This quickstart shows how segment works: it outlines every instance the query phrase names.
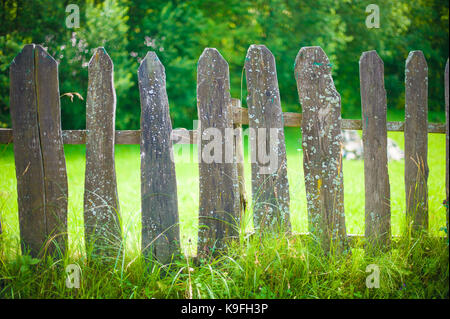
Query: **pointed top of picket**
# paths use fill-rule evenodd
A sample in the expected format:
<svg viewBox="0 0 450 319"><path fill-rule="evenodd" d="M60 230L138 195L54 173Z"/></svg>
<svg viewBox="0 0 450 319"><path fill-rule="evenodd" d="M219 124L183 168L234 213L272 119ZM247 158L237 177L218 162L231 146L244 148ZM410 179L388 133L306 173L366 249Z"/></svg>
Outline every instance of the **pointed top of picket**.
<svg viewBox="0 0 450 319"><path fill-rule="evenodd" d="M165 71L164 65L162 64L157 55L154 51L148 51L145 57L141 62L139 67L139 71L140 71L145 68L150 72L151 71L155 71L153 72L159 71L159 73L164 73Z"/></svg>
<svg viewBox="0 0 450 319"><path fill-rule="evenodd" d="M17 55L18 56L23 54L24 53L29 51L30 50L34 50L34 49L36 45L33 43L29 43L31 44L25 44L22 49Z"/></svg>
<svg viewBox="0 0 450 319"><path fill-rule="evenodd" d="M318 67L322 66L327 67L331 69L331 65L328 57L323 49L319 46L312 46L308 47L302 47L299 51L296 57L295 62L295 69L297 72L300 65L307 66L302 62L314 60L313 61L312 65Z"/></svg>
<svg viewBox="0 0 450 319"><path fill-rule="evenodd" d="M40 45L35 45L34 50L35 48L36 53L35 53L40 61L46 61L46 62L51 64L56 65L58 64L56 60L46 51L46 49Z"/></svg>
<svg viewBox="0 0 450 319"><path fill-rule="evenodd" d="M296 62L302 59L305 59L311 56L312 56L318 59L322 59L326 62L329 62L328 58L324 50L319 46L309 46L305 47L302 47L299 51L296 57Z"/></svg>
<svg viewBox="0 0 450 319"><path fill-rule="evenodd" d="M272 52L264 45L260 44L251 44L247 52L247 56L248 58L250 54L256 52L260 52L265 53L270 56L273 56Z"/></svg>
<svg viewBox="0 0 450 319"><path fill-rule="evenodd" d="M95 49L93 54L89 62L88 68L97 67L95 66L100 66L106 67L106 70L113 70L113 62L109 55L106 51L104 47L99 47Z"/></svg>
<svg viewBox="0 0 450 319"><path fill-rule="evenodd" d="M251 44L248 50L248 52L255 50L266 50L270 52L267 47L263 44Z"/></svg>
<svg viewBox="0 0 450 319"><path fill-rule="evenodd" d="M221 59L224 59L220 53L216 48L205 48L200 57L199 60L203 59L207 57L217 57Z"/></svg>
<svg viewBox="0 0 450 319"><path fill-rule="evenodd" d="M298 89L302 88L308 90L307 87L317 85L326 87L333 92L333 96L337 98L332 100L335 101L340 105L340 96L335 87L332 75L332 65L325 51L319 46L311 46L309 47L302 47L297 54L295 62L295 68L294 72L297 83ZM317 90L313 89L316 94L319 94ZM300 103L307 102L304 101Z"/></svg>
<svg viewBox="0 0 450 319"><path fill-rule="evenodd" d="M384 63L380 56L378 54L376 50L372 50L370 51L366 51L362 53L359 62L359 64L366 61L370 61L373 63L378 63L384 66Z"/></svg>
<svg viewBox="0 0 450 319"><path fill-rule="evenodd" d="M260 45L252 44L249 48L245 60L245 66L246 72L268 72L267 74L268 76L273 75L275 81L277 83L275 58L271 51L264 45ZM266 71L262 69L267 68ZM276 86L279 85L275 82Z"/></svg>
<svg viewBox="0 0 450 319"><path fill-rule="evenodd" d="M205 66L207 71L213 71L213 74L215 74L216 69L219 70L227 69L228 68L228 64L227 62L216 48L205 48L200 57L198 61L198 68Z"/></svg>
<svg viewBox="0 0 450 319"><path fill-rule="evenodd" d="M294 67L297 80L300 74L305 74L302 76L312 76L317 79L319 79L318 75L322 72L332 81L331 72L332 65L330 62L328 57L324 51L320 46L312 46L308 47L302 47L299 51L296 57Z"/></svg>
<svg viewBox="0 0 450 319"><path fill-rule="evenodd" d="M17 66L21 64L20 62L27 59L33 59L34 57L34 49L35 45L33 44L26 44L19 53L15 56L10 65L10 68L13 69ZM32 63L33 65L34 67L34 63Z"/></svg>
<svg viewBox="0 0 450 319"><path fill-rule="evenodd" d="M424 55L422 51L418 50L414 51L411 51L408 56L405 64L407 69L414 63L416 67L423 67L425 71L428 71L428 68L426 60Z"/></svg>

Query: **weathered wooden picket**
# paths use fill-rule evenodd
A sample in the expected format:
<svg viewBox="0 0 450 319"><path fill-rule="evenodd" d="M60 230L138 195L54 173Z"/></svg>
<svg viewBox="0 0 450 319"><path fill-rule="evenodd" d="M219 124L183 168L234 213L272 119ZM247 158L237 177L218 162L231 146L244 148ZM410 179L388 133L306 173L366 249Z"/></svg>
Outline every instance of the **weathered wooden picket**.
<svg viewBox="0 0 450 319"><path fill-rule="evenodd" d="M341 105L340 96L336 90L332 79L330 62L324 51L319 47L305 47L300 50L296 58L295 70L299 97L303 110L302 129L303 162L307 200L308 218L310 232L318 237L325 251L329 250L330 242L334 241L341 244L340 249L345 249L346 243L346 235L343 192L343 180L341 146L342 139L341 132Z"/></svg>
<svg viewBox="0 0 450 319"><path fill-rule="evenodd" d="M384 85L384 66L382 60L375 51L369 51L362 54L360 61L360 84L363 126L364 169L365 175L365 222L365 233L367 240L372 242L374 248L384 248L390 245L391 235L390 188L387 161L387 129L386 125L387 108L386 93Z"/></svg>
<svg viewBox="0 0 450 319"><path fill-rule="evenodd" d="M343 179L341 145L341 130L363 130L365 187L365 235L368 248L389 249L391 240L389 179L387 167L387 131L405 131L405 182L407 210L405 217L414 230L428 229L427 158L427 133L446 133L447 170L446 175L446 199L448 204L449 101L448 86L448 59L445 71L446 124L427 123L428 70L424 55L419 51L412 51L406 61L405 78L405 122L387 122L383 62L375 51L364 52L359 60L362 120L341 120L341 101L332 79L330 61L321 47L305 47L300 50L295 61L295 77L303 114L282 112L274 56L264 45L250 45L245 61L248 94L247 101L248 109L240 108L240 101L230 97L228 64L216 49L206 48L198 61L197 100L199 126L196 130L172 129L164 68L154 52L149 52L138 69L139 88L141 105L141 130L115 131L115 92L113 80L113 63L104 48L97 48L89 64L89 76L86 119L86 130L61 130L58 63L40 46L32 44L24 47L10 65L10 106L13 129L0 129L0 143L14 143L21 245L35 257L59 247L63 251L67 241L67 209L68 189L63 144L86 144L86 161L84 207L86 246L99 254L110 254L105 248L117 246L121 241L120 213L114 162L114 144L140 144L141 173L142 251L166 263L179 248L179 225L175 165L173 159L173 144L199 144L199 225L198 254L203 255L223 246L226 241L239 236L239 225L243 212L250 206L244 188L242 125L249 125L250 135L254 225L259 232L270 231L276 226L285 231L290 232L290 198L283 127L301 127L309 232L327 252L331 246L344 250L352 236L346 233L343 193ZM219 145L209 142L217 138Z"/></svg>

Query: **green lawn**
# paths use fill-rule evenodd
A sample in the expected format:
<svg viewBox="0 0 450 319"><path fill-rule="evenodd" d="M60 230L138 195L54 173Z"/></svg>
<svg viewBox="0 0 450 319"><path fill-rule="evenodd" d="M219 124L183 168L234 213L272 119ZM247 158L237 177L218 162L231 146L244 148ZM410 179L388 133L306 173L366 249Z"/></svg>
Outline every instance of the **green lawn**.
<svg viewBox="0 0 450 319"><path fill-rule="evenodd" d="M120 203L127 249L125 253L112 259L98 259L84 258L83 225L82 216L85 150L84 146L65 145L69 184L69 253L60 258L48 256L39 260L19 255L16 184L12 146L0 146L0 211L4 233L0 238L1 255L0 262L0 298L244 298L448 298L449 284L448 241L435 238L445 234L440 229L445 226L445 211L441 204L445 193L445 136L441 134L429 134L429 167L430 237L412 238L403 236L395 249L374 256L366 254L362 245L357 243L350 253L325 255L305 238L278 233L264 233L261 237L253 236L243 238L238 242L232 242L224 254L206 259L194 260L190 258L196 251L198 199L198 164L189 160L189 152L180 152L192 149L192 156L196 155L196 146L176 146L176 163L182 246L182 254L177 254L172 263L163 266L151 259L145 259L139 254L140 226L140 200L139 145L117 145L116 150L116 165ZM286 135L291 204L291 220L294 232L305 232L307 228L306 210L302 163L302 154L299 149L300 129L287 128ZM364 234L364 181L362 161L344 161L346 225L349 233ZM395 236L401 234L404 223L404 207L403 162L390 162L389 166L392 206L392 231ZM66 287L66 265L74 263L79 264L83 272L80 290ZM380 268L380 289L370 289L366 287L367 266L374 264ZM250 163L245 165L247 193L250 193ZM403 145L403 133L389 133L399 145ZM251 227L251 218L247 218L246 225Z"/></svg>
<svg viewBox="0 0 450 319"><path fill-rule="evenodd" d="M140 245L140 158L138 145L116 145L116 162L117 180L123 227L127 245L127 255L132 256L138 253ZM196 152L196 146L182 145L175 148L179 209L181 225L181 243L184 251L194 255L197 232L198 196L198 164L188 158L190 148L192 157ZM80 145L65 145L65 151L69 182L69 216L68 220L70 249L72 255L80 254L84 248L83 235L83 220L82 215L85 157L85 147ZM4 239L11 255L18 253L18 226L16 190L13 150L12 146L2 145L0 153L0 214L5 235ZM429 134L429 152L428 157L430 172L428 184L429 188L430 233L435 236L441 236L445 233L440 229L445 226L445 209L442 204L445 194L445 136L441 134ZM291 203L291 221L294 232L307 232L306 197L303 176L302 153L299 149L300 129L294 128L285 128L288 160L288 173ZM364 184L363 161L344 161L344 189L347 233L364 234ZM389 171L391 190L392 234L399 235L404 225L405 196L404 191L404 161L393 162L389 162ZM389 132L389 137L393 139L403 148L404 141L402 132ZM245 168L247 193L251 195L250 164L246 163ZM245 147L246 159L247 155L247 142Z"/></svg>

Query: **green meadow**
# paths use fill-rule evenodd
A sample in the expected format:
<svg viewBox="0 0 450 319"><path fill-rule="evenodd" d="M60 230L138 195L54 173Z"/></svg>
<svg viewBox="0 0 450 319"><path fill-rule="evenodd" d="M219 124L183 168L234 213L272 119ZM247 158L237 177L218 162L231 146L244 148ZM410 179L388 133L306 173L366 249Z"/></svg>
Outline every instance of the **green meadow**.
<svg viewBox="0 0 450 319"><path fill-rule="evenodd" d="M115 157L122 226L127 246L127 254L134 255L138 253L140 248L140 159L138 145L116 145ZM198 222L198 165L195 161L197 149L194 145L176 145L174 150L175 154L181 234L181 245L190 255L195 254ZM85 147L81 145L65 145L65 152L68 176L69 194L69 215L68 220L70 252L79 255L83 250L83 202L85 163ZM429 134L429 147L428 160L430 171L428 183L429 189L429 219L430 233L434 236L444 236L443 227L445 227L445 208L442 204L445 197L445 134ZM287 150L289 186L290 190L291 223L294 232L307 232L307 221L306 198L303 171L300 128L285 128ZM1 219L4 231L4 240L7 244L10 254L14 255L19 251L18 238L19 234L18 221L16 183L13 152L13 147L3 145L0 160ZM364 234L364 170L362 160L343 160L344 182L344 195L347 232L353 234ZM405 224L404 160L400 161L390 161L388 166L391 190L392 235L400 235ZM246 188L247 194L251 196L251 175L247 141L244 147L246 157L245 166ZM403 132L389 132L388 136L394 140L403 150L404 142ZM250 215L244 221L248 227L252 227Z"/></svg>
<svg viewBox="0 0 450 319"><path fill-rule="evenodd" d="M1 237L0 297L11 298L245 298L448 298L449 286L448 239L441 239L446 236L445 219L445 208L442 203L445 196L445 134L429 134L428 148L429 180L429 234L416 240L412 238L406 232L405 212L404 161L390 161L388 165L391 190L391 218L392 235L401 237L396 247L389 252L373 256L365 256L362 244L352 249L351 254L324 256L295 234L307 232L306 198L302 164L301 135L299 128L284 128L287 150L292 236L284 234L265 234L259 239L255 236L242 236L240 242L232 243L222 255L206 260L195 260L198 225L198 201L199 197L197 151L196 145L174 145L174 156L176 164L181 241L181 251L169 265L162 265L153 260L144 259L140 254L140 162L139 145L116 145L115 160L125 252L113 260L92 260L86 257L84 246L83 199L85 164L85 145L65 145L69 190L68 228L69 234L69 251L63 256L38 260L21 254L20 247L13 145L1 145L0 158L0 214L3 230ZM347 233L364 235L364 176L362 160L343 160L345 213ZM80 290L74 291L65 287L64 265L74 262L82 266L84 284ZM381 287L375 290L365 287L365 267L373 262L381 267ZM246 192L251 200L251 176L247 136L244 141ZM389 132L388 136L404 149L404 132ZM252 230L251 206L243 221L244 229ZM398 116L391 116L390 120L399 120Z"/></svg>

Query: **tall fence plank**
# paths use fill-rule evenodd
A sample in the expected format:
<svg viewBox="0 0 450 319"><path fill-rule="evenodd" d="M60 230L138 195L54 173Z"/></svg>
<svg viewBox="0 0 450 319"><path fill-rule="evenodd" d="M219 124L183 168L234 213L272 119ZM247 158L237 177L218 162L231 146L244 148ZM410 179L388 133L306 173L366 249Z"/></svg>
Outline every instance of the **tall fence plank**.
<svg viewBox="0 0 450 319"><path fill-rule="evenodd" d="M421 229L428 230L428 194L427 183L429 171L427 159L428 134L427 130L428 122L428 67L424 56L421 51L411 51L406 61L405 74L405 131L404 135L405 145L405 182L407 222L415 230Z"/></svg>
<svg viewBox="0 0 450 319"><path fill-rule="evenodd" d="M68 194L66 169L61 128L58 71L57 63L41 46L32 44L26 46L13 62L10 69L11 81L11 111L15 140L14 147L18 188L19 220L23 251L29 249L32 256L38 256L45 251L52 253L56 251L64 252L67 244L67 200Z"/></svg>
<svg viewBox="0 0 450 319"><path fill-rule="evenodd" d="M302 121L302 133L303 161L310 232L319 239L324 250L329 251L332 241L336 243L336 247L341 250L346 248L346 235L343 190L343 180L341 146L342 142L341 127L341 103L340 96L335 87L331 74L331 66L328 58L321 47L304 47L298 53L295 63L295 74L298 92L303 114Z"/></svg>
<svg viewBox="0 0 450 319"><path fill-rule="evenodd" d="M247 101L250 133L252 182L252 202L255 227L262 230L266 228L282 227L290 232L289 195L289 185L287 175L287 163L281 104L274 55L263 45L251 45L247 53L245 65L247 88Z"/></svg>
<svg viewBox="0 0 450 319"><path fill-rule="evenodd" d="M384 85L384 63L375 51L363 52L359 62L360 74L360 84L363 128L364 166L365 190L365 235L369 245L368 248L381 249L388 248L390 244L391 229L390 224L391 215L390 208L390 189L387 162L387 141L386 114L387 110L386 97L386 93Z"/></svg>
<svg viewBox="0 0 450 319"><path fill-rule="evenodd" d="M216 49L206 48L198 60L197 87L197 101L199 121L198 147L199 155L199 227L198 256L212 252L215 248L220 248L226 239L238 236L239 216L239 192L237 177L237 170L233 148L233 135L228 134L233 130L228 64Z"/></svg>
<svg viewBox="0 0 450 319"><path fill-rule="evenodd" d="M446 201L446 218L447 236L448 238L449 224L449 204L450 206L449 199L449 164L450 166L449 159L449 121L450 123L449 114L450 114L449 107L449 84L450 86L449 79L449 60L447 59L445 70L445 101L446 123Z"/></svg>
<svg viewBox="0 0 450 319"><path fill-rule="evenodd" d="M14 139L14 151L17 185L19 224L22 250L24 254L29 248L31 256L38 256L47 238L45 207L45 195L43 161L40 139L38 116L38 104L36 92L36 72L35 67L34 44L25 46L12 62L10 68L10 108Z"/></svg>
<svg viewBox="0 0 450 319"><path fill-rule="evenodd" d="M92 249L94 254L109 254L116 249L121 239L121 230L118 217L119 211L114 157L115 117L116 100L113 79L113 63L104 48L97 48L94 53L89 63L88 69L89 77L87 98L86 123L86 160L84 206L85 233L87 248Z"/></svg>
<svg viewBox="0 0 450 319"><path fill-rule="evenodd" d="M54 237L60 249L64 250L68 240L67 225L68 189L65 158L62 135L58 69L58 64L40 45L36 45L35 52L36 90L41 147L43 163L45 194L45 207L47 236ZM53 245L49 245L49 250L52 251L57 248Z"/></svg>
<svg viewBox="0 0 450 319"><path fill-rule="evenodd" d="M169 105L166 90L166 77L164 67L154 52L148 52L138 70L139 87L141 104L141 141L140 145L141 161L141 200L142 222L142 252L152 252L160 262L169 262L172 256L179 248L179 242L180 238L175 167L171 136L172 128L169 111Z"/></svg>

